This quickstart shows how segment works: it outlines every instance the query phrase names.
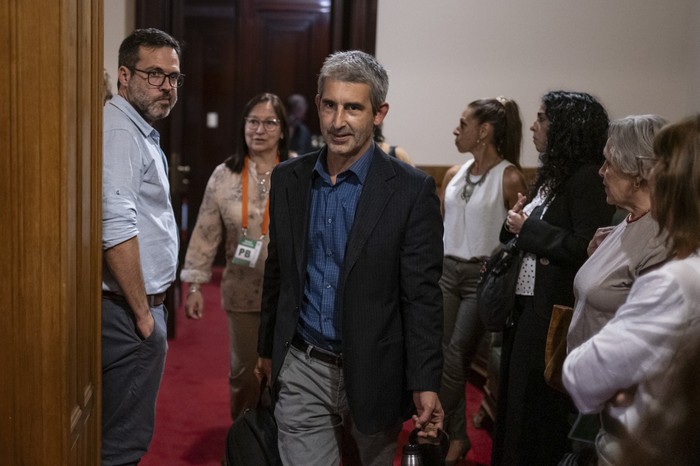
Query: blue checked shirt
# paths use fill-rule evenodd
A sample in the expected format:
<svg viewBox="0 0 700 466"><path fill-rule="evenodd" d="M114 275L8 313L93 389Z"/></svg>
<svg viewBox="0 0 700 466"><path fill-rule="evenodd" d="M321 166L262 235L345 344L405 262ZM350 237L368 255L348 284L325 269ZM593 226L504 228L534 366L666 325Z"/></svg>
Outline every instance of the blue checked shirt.
<svg viewBox="0 0 700 466"><path fill-rule="evenodd" d="M374 144L368 151L347 170L337 175L335 185L331 185L331 179L325 164L325 152L318 160L314 168L308 236L308 256L304 294L304 302L301 309L298 333L310 344L335 352L340 352L342 337L341 317L335 308L336 292L341 269L343 265L348 237L351 231L359 198L371 164Z"/></svg>

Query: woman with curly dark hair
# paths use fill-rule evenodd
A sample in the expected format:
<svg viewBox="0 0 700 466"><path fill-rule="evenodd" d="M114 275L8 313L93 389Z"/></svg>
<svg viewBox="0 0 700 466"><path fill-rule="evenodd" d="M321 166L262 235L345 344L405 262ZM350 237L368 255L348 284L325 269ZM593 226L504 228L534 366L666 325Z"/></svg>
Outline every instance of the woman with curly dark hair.
<svg viewBox="0 0 700 466"><path fill-rule="evenodd" d="M508 213L499 239L504 243L517 236L516 245L524 254L516 287L516 307L513 326L505 329L502 353L498 411L492 463L500 465L555 465L569 449L569 416L575 409L567 396L548 386L544 378L544 359L546 339L553 305L574 306L573 282L576 272L587 258L587 247L597 228L610 224L615 208L606 203L606 196L597 172L603 161L603 149L607 140L608 116L602 105L591 95L579 92L554 91L545 95L531 129L535 146L540 153L541 166L528 204L524 195L519 195L519 201Z"/></svg>

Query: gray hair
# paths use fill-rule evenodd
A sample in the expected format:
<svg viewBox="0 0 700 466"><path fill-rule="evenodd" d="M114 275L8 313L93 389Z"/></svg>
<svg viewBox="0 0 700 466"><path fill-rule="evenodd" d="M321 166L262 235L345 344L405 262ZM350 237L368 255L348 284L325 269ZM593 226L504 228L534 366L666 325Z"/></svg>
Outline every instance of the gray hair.
<svg viewBox="0 0 700 466"><path fill-rule="evenodd" d="M632 115L624 118L611 121L608 129L610 156L610 162L623 173L632 176L639 176L646 179L655 163L654 159L653 144L655 134L667 123L666 119L657 115Z"/></svg>
<svg viewBox="0 0 700 466"><path fill-rule="evenodd" d="M330 79L344 82L366 84L370 87L370 97L373 113L377 115L380 105L385 102L388 89L388 75L384 67L372 56L362 51L354 50L333 53L326 58L320 72L318 80L318 94L322 96L325 80Z"/></svg>

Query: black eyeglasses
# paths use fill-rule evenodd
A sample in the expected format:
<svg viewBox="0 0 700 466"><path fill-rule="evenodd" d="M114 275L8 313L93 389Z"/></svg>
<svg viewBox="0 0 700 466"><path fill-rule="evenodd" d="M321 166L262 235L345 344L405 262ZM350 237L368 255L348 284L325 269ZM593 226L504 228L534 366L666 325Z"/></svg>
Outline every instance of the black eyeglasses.
<svg viewBox="0 0 700 466"><path fill-rule="evenodd" d="M158 87L162 86L166 78L167 78L171 87L176 88L181 87L184 83L185 75L180 73L174 73L167 75L162 72L158 71L151 71L141 70L134 67L128 67L133 71L145 73L147 81L150 85Z"/></svg>
<svg viewBox="0 0 700 466"><path fill-rule="evenodd" d="M262 124L266 131L272 131L276 129L280 125L280 121L277 119L269 119L261 121L255 118L246 117L245 120L247 127L253 130L257 130L261 124Z"/></svg>

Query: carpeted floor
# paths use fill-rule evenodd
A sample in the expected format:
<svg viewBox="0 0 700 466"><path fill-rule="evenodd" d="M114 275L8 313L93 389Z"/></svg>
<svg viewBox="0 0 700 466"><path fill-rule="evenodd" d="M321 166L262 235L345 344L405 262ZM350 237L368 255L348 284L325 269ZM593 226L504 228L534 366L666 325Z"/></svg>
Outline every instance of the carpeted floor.
<svg viewBox="0 0 700 466"><path fill-rule="evenodd" d="M157 404L156 429L149 451L144 457L139 466L220 466L223 454L225 434L231 423L228 412L228 336L226 316L220 306L220 296L217 280L202 287L205 296L206 306L204 318L198 322L185 319L183 308L177 309L176 338L169 341L169 347L164 376ZM491 441L488 431L474 428L471 418L478 410L482 395L480 391L470 384L466 392L467 398L468 432L473 446L461 466L482 466L490 463ZM408 421L400 437L395 465L400 465L400 451L412 427Z"/></svg>

